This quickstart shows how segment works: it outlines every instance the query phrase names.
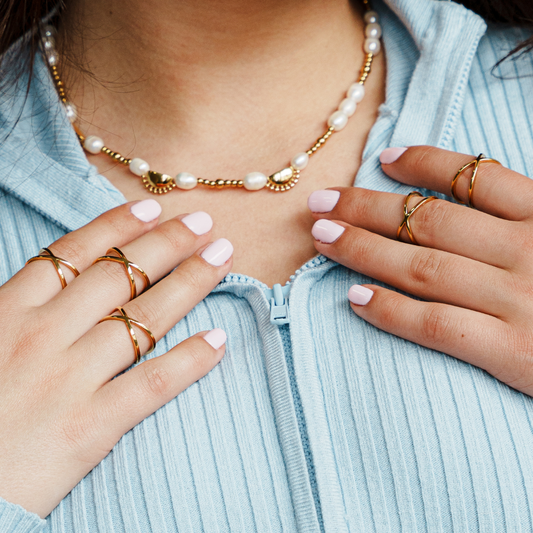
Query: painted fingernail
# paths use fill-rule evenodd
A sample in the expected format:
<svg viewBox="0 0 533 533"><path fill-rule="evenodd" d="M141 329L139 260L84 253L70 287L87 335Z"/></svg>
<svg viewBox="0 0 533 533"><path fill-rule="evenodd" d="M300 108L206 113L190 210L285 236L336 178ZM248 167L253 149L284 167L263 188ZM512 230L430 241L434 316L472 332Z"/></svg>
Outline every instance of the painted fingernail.
<svg viewBox="0 0 533 533"><path fill-rule="evenodd" d="M215 241L204 250L201 255L202 258L212 265L217 267L223 265L231 256L233 252L233 247L230 241L224 238L222 238Z"/></svg>
<svg viewBox="0 0 533 533"><path fill-rule="evenodd" d="M342 234L344 232L345 228L329 220L322 219L315 222L312 229L312 234L315 239L321 242L326 243L332 243L338 239Z"/></svg>
<svg viewBox="0 0 533 533"><path fill-rule="evenodd" d="M366 287L359 285L353 285L348 292L348 297L350 301L354 304L362 306L366 305L371 299L374 293L374 292Z"/></svg>
<svg viewBox="0 0 533 533"><path fill-rule="evenodd" d="M212 219L208 213L202 211L198 211L188 215L181 220L191 231L197 235L202 235L206 233L212 229L213 223Z"/></svg>
<svg viewBox="0 0 533 533"><path fill-rule="evenodd" d="M334 208L338 201L340 196L340 192L333 190L318 190L320 191L315 191L309 196L308 201L308 205L309 209L313 212L321 213L330 212Z"/></svg>
<svg viewBox="0 0 533 533"><path fill-rule="evenodd" d="M395 162L407 149L406 147L391 147L393 148L388 148L383 151L380 156L380 162L383 164L391 164Z"/></svg>
<svg viewBox="0 0 533 533"><path fill-rule="evenodd" d="M152 199L147 199L136 203L131 206L130 210L132 214L140 220L144 222L149 222L157 218L161 213L162 209L160 204L156 200Z"/></svg>
<svg viewBox="0 0 533 533"><path fill-rule="evenodd" d="M219 328L215 328L203 336L204 340L210 344L214 349L218 350L221 346L225 344L227 337L225 331Z"/></svg>

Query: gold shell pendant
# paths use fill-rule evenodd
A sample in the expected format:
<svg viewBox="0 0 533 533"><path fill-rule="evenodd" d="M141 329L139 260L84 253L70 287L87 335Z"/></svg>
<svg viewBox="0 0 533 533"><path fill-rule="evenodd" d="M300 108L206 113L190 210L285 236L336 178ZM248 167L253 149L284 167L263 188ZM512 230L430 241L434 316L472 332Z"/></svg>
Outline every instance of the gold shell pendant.
<svg viewBox="0 0 533 533"><path fill-rule="evenodd" d="M287 167L269 176L268 181L266 187L276 192L281 192L289 190L299 181L300 170L295 169L292 167Z"/></svg>
<svg viewBox="0 0 533 533"><path fill-rule="evenodd" d="M169 192L177 186L174 180L171 176L153 171L149 171L141 177L144 185L151 193L158 194L164 194Z"/></svg>

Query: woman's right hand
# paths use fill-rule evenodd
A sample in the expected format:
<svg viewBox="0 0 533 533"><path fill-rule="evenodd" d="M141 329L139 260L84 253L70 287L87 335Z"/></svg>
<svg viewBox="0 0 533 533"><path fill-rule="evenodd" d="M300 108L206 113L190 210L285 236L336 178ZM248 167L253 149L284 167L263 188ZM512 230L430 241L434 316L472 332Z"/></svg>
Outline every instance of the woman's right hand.
<svg viewBox="0 0 533 533"><path fill-rule="evenodd" d="M1 329L0 394L0 496L45 518L86 474L106 456L122 435L207 373L220 361L224 352L225 333L217 329L191 337L161 356L146 361L114 379L116 375L128 368L135 360L131 339L125 324L115 321L97 322L121 305L128 315L144 324L158 340L207 295L231 269L232 245L223 239L201 251L208 244L212 221L206 213L200 213L176 218L158 225L159 205L154 199L133 204L129 203L105 213L81 229L65 235L48 247L55 255L72 263L82 273L76 278L65 268L68 284L64 291L52 262L41 260L29 263L0 288ZM130 302L130 286L123 265L107 261L92 263L112 247L119 247L128 259L142 267L152 282L161 281ZM143 354L150 346L150 340L139 328L134 327ZM139 293L144 284L140 275L136 280Z"/></svg>

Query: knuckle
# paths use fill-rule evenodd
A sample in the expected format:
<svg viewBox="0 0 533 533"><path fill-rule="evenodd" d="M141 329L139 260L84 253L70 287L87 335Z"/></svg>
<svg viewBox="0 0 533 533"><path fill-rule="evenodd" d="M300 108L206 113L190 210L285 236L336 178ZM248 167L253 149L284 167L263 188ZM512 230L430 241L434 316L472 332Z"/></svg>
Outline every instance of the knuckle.
<svg viewBox="0 0 533 533"><path fill-rule="evenodd" d="M129 317L134 319L140 322L149 329L152 330L154 324L157 324L161 317L161 308L159 304L155 302L150 302L150 300L143 301L142 304L132 299L124 308Z"/></svg>
<svg viewBox="0 0 533 533"><path fill-rule="evenodd" d="M442 227L449 222L449 206L448 202L441 200L435 200L421 207L414 215L412 224L415 226L415 232L417 235L424 234L428 237L431 238L442 232Z"/></svg>
<svg viewBox="0 0 533 533"><path fill-rule="evenodd" d="M156 397L164 396L169 392L172 387L173 380L168 370L162 367L161 365L151 362L151 364L145 363L139 366L144 370L141 374L141 386L148 395Z"/></svg>
<svg viewBox="0 0 533 533"><path fill-rule="evenodd" d="M395 293L391 293L388 298L386 305L382 306L380 313L379 321L381 326L384 330L389 331L396 325L398 321L398 317L401 316L402 311L401 306L401 297Z"/></svg>
<svg viewBox="0 0 533 533"><path fill-rule="evenodd" d="M424 338L434 345L439 345L444 340L450 338L453 333L453 328L451 318L448 312L442 306L430 305L426 313L422 315L421 331Z"/></svg>
<svg viewBox="0 0 533 533"><path fill-rule="evenodd" d="M426 146L416 147L416 150L410 150L412 157L409 162L411 169L415 175L424 173L427 171L427 167L429 163L425 160L432 155L431 154L435 149L434 147Z"/></svg>
<svg viewBox="0 0 533 533"><path fill-rule="evenodd" d="M110 281L113 286L124 286L124 288L129 287L128 275L125 271L124 266L116 262L112 261L99 261L94 264L92 268L99 269L101 274L104 274L106 280Z"/></svg>
<svg viewBox="0 0 533 533"><path fill-rule="evenodd" d="M190 265L191 268L188 268L186 273L182 274L180 278L180 284L185 285L186 291L192 294L197 294L201 292L205 292L206 287L209 280L208 273L204 268L198 268L198 264L194 261L194 265Z"/></svg>
<svg viewBox="0 0 533 533"><path fill-rule="evenodd" d="M359 265L367 265L375 261L377 242L374 235L364 230L356 228L351 229L351 238L345 240L344 246L346 246L348 252L348 256L356 259Z"/></svg>
<svg viewBox="0 0 533 533"><path fill-rule="evenodd" d="M190 342L187 347L187 352L188 365L193 375L204 375L208 369L208 360L206 347L206 343L200 339L192 339L196 342Z"/></svg>
<svg viewBox="0 0 533 533"><path fill-rule="evenodd" d="M443 267L443 260L441 255L434 250L424 249L418 249L413 255L408 265L407 271L408 279L417 284L432 284L437 282Z"/></svg>
<svg viewBox="0 0 533 533"><path fill-rule="evenodd" d="M161 236L171 248L175 252L181 255L188 244L188 238L193 238L183 231L184 227L182 222L176 219L171 219L155 228L152 232L159 236Z"/></svg>
<svg viewBox="0 0 533 533"><path fill-rule="evenodd" d="M349 208L357 217L357 219L362 221L374 219L376 214L375 195L375 191L371 191L367 189L359 188L354 189L349 191L348 202L349 200Z"/></svg>
<svg viewBox="0 0 533 533"><path fill-rule="evenodd" d="M75 265L80 265L88 263L90 260L87 244L81 241L74 232L65 235L49 246L55 255L72 263Z"/></svg>

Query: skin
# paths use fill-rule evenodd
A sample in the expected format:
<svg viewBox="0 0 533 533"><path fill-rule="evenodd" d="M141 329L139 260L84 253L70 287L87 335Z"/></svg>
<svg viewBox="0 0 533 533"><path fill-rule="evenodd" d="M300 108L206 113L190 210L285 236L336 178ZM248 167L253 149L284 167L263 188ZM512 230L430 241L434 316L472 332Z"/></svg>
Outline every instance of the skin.
<svg viewBox="0 0 533 533"><path fill-rule="evenodd" d="M159 0L155 2L116 0L110 5L107 0L92 0L85 11L84 0L71 1L64 22L69 53L94 73L94 78L64 67L69 95L81 113L80 129L85 133L101 136L108 145L128 156L142 157L158 170L174 175L183 170L207 178L241 179L249 172L258 170L270 174L285 167L294 154L306 150L326 131L326 120L342 100L348 87L357 79L364 58L362 14L346 0L204 0L197 2ZM235 246L234 271L254 277L268 284L283 283L304 263L317 254L309 235L312 223L306 204L309 194L316 189L352 185L359 166L366 138L384 98L384 55L379 54L366 85L366 95L346 128L337 134L313 157L296 187L288 193L274 194L266 190L253 193L243 190L215 190L199 187L191 191L176 191L157 197L163 207L162 221L183 212L207 211L215 220L214 237L227 237ZM130 200L153 197L129 171L100 155L89 156L89 160Z"/></svg>
<svg viewBox="0 0 533 533"><path fill-rule="evenodd" d="M366 305L350 305L357 315L385 331L458 358L481 368L508 385L526 394L533 395L532 332L533 253L531 247L533 232L533 182L529 178L498 165L481 164L473 195L476 210L442 200L433 201L420 208L411 218L411 225L419 247L409 243L406 232L402 234L403 243L396 240L396 232L401 221L405 196L353 188L335 188L342 194L330 213L314 213L315 219L328 218L346 229L336 241L329 244L315 241L317 250L348 267L425 300L419 301L377 285L367 285L374 293ZM429 147L411 147L392 164L382 165L384 171L393 179L412 186L449 194L454 172L475 157ZM458 197L467 201L470 171L461 177L457 187Z"/></svg>
<svg viewBox="0 0 533 533"><path fill-rule="evenodd" d="M384 72L383 56L379 56L367 87L369 95L345 129L318 154L298 187L286 195L237 191L200 190L158 197L163 209L160 219L143 224L130 213L131 203L112 210L81 229L48 246L54 254L73 263L82 274L74 279L67 271L68 285L63 291L53 267L46 261L31 262L0 288L0 307L4 312L0 341L4 348L0 368L0 421L11 430L0 434L0 496L45 518L75 485L106 456L122 435L212 369L221 359L225 348L213 349L198 333L162 356L145 361L112 381L135 360L128 332L113 321L97 322L120 305L160 338L232 270L252 275L270 284L285 281L302 263L317 254L309 234L313 222L306 206L308 194L320 187L352 184L366 138L383 98ZM256 168L270 173L285 167L294 153L307 149L325 130L325 121L356 77L363 60L363 16L345 0L242 0L183 2L167 0L98 1L72 0L64 18L62 73L71 99L81 113L80 126L85 134L101 134L107 143L128 156L132 151L171 173L187 169L199 175L239 177ZM91 263L113 246L119 247L131 261L142 266L153 283L180 265L170 276L132 301L122 266L109 262ZM152 197L125 168L111 167L104 157L89 158L132 202ZM198 255L210 241L222 236L232 239L237 254L220 267L212 267ZM212 231L198 237L180 222L181 214L207 210L216 223ZM67 56L77 59L94 74L89 77L68 66ZM149 348L148 338L138 329L137 334L143 353ZM36 325L28 336L27 323Z"/></svg>

